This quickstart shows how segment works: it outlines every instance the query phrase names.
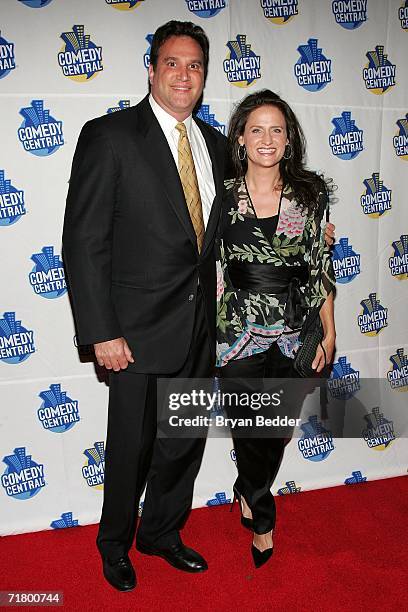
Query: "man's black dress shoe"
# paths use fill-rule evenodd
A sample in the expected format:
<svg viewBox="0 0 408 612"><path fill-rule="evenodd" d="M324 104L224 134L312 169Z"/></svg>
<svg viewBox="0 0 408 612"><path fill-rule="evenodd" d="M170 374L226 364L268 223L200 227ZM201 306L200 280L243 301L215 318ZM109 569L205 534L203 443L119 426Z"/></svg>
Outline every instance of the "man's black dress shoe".
<svg viewBox="0 0 408 612"><path fill-rule="evenodd" d="M144 554L158 556L164 559L170 564L176 568L185 571L193 573L202 572L208 569L207 563L201 555L192 549L179 542L165 547L154 546L142 543L140 541L135 544L138 551Z"/></svg>
<svg viewBox="0 0 408 612"><path fill-rule="evenodd" d="M136 574L128 556L124 556L117 560L111 561L107 558L103 559L103 572L106 579L113 587L120 591L130 591L136 587Z"/></svg>

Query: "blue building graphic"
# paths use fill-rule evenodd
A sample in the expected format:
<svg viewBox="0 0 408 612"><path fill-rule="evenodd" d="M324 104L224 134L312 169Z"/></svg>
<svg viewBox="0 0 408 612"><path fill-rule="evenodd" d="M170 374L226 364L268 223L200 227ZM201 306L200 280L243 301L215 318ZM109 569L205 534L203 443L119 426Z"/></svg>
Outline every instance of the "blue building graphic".
<svg viewBox="0 0 408 612"><path fill-rule="evenodd" d="M393 367L387 372L387 378L389 382L391 389L401 391L408 391L408 358L403 348L398 348L395 354L391 355L389 358Z"/></svg>
<svg viewBox="0 0 408 612"><path fill-rule="evenodd" d="M308 418L308 422L301 425L302 432L304 432L302 438L298 440L298 449L302 454L303 458L314 462L321 461L327 458L334 449L334 445L331 432L325 429L316 415L312 415Z"/></svg>
<svg viewBox="0 0 408 612"><path fill-rule="evenodd" d="M245 34L238 34L236 40L230 41L226 45L230 53L223 63L223 67L229 82L234 85L241 87L247 87L252 84L255 80L261 78L261 58L252 51L251 45L246 42L247 38Z"/></svg>
<svg viewBox="0 0 408 612"><path fill-rule="evenodd" d="M18 189L11 184L11 180L5 178L5 171L1 169L0 172L0 226L10 226L17 222L22 216L26 214L26 210L24 196L24 192Z"/></svg>
<svg viewBox="0 0 408 612"><path fill-rule="evenodd" d="M408 277L408 234L402 234L399 240L392 242L392 247L394 250L393 256L389 258L389 268L392 276L401 280L406 280Z"/></svg>
<svg viewBox="0 0 408 612"><path fill-rule="evenodd" d="M91 41L90 35L85 34L85 26L81 24L73 26L72 31L65 32L60 35L65 44L64 49L58 53L57 59L63 75L75 81L84 82L89 80L103 70L102 55L102 47L97 45Z"/></svg>
<svg viewBox="0 0 408 612"><path fill-rule="evenodd" d="M150 60L151 46L153 39L153 35L154 34L150 33L146 35L145 39L148 43L148 47L143 57L143 62L146 69L148 68L150 64Z"/></svg>
<svg viewBox="0 0 408 612"><path fill-rule="evenodd" d="M114 106L107 109L107 114L110 114L118 111L123 110L130 107L130 100L119 100L117 106Z"/></svg>
<svg viewBox="0 0 408 612"><path fill-rule="evenodd" d="M322 52L322 48L318 48L318 39L310 38L307 44L301 45L297 48L300 57L294 67L294 72L298 85L311 92L317 92L324 88L332 80L331 71L331 60L327 58Z"/></svg>
<svg viewBox="0 0 408 612"><path fill-rule="evenodd" d="M348 362L346 356L339 356L338 361L333 364L331 374L327 384L330 393L333 398L343 400L349 399L354 396L354 394L360 390L360 372L353 369L350 362Z"/></svg>
<svg viewBox="0 0 408 612"><path fill-rule="evenodd" d="M61 529L75 527L79 526L79 523L77 519L73 519L73 512L65 512L67 513L62 513L61 517L51 522L50 527L54 529Z"/></svg>
<svg viewBox="0 0 408 612"><path fill-rule="evenodd" d="M40 253L33 254L31 258L35 265L29 275L29 282L35 293L40 296L49 299L53 299L63 296L67 291L64 267L59 255L54 255L54 246L45 246Z"/></svg>
<svg viewBox="0 0 408 612"><path fill-rule="evenodd" d="M105 453L104 442L100 441L95 443L93 447L85 450L84 453L87 459L87 464L82 469L82 474L89 487L100 489L103 487L104 479L105 457Z"/></svg>
<svg viewBox="0 0 408 612"><path fill-rule="evenodd" d="M387 212L392 209L392 190L387 188L382 181L378 172L374 172L371 177L363 181L366 191L361 196L360 200L363 212L368 216L372 218L378 218Z"/></svg>
<svg viewBox="0 0 408 612"><path fill-rule="evenodd" d="M367 477L363 476L361 471L352 471L352 476L345 479L344 484L349 485L361 483L367 481Z"/></svg>
<svg viewBox="0 0 408 612"><path fill-rule="evenodd" d="M29 358L36 350L34 342L34 332L21 325L21 320L16 320L16 312L5 312L3 319L0 318L0 358L4 363L13 364L19 364Z"/></svg>
<svg viewBox="0 0 408 612"><path fill-rule="evenodd" d="M375 292L369 294L369 296L360 302L362 307L362 311L360 315L358 315L357 320L361 333L370 336L375 336L383 329L388 326L388 309L382 306Z"/></svg>
<svg viewBox="0 0 408 612"><path fill-rule="evenodd" d="M351 118L351 111L343 111L340 117L336 117L332 119L332 124L334 125L334 129L329 137L329 142L333 155L343 160L352 160L364 149L363 140L363 131L356 126L355 120Z"/></svg>
<svg viewBox="0 0 408 612"><path fill-rule="evenodd" d="M1 477L1 483L7 495L15 499L24 500L30 499L39 493L46 485L44 473L44 465L34 462L31 455L26 455L26 447L16 447L13 454L4 457L3 461L6 465L5 471Z"/></svg>
<svg viewBox="0 0 408 612"><path fill-rule="evenodd" d="M363 78L367 89L373 93L380 95L386 92L396 84L396 66L389 61L387 54L384 53L384 46L380 45L376 45L375 50L368 51L366 54L367 59L369 60L367 65L363 69Z"/></svg>
<svg viewBox="0 0 408 612"><path fill-rule="evenodd" d="M44 100L32 100L31 106L22 108L19 113L23 116L23 121L18 131L18 137L22 145L26 151L41 157L50 155L57 151L64 144L63 127L62 121L57 121L50 113L49 109L44 109Z"/></svg>
<svg viewBox="0 0 408 612"><path fill-rule="evenodd" d="M210 106L207 104L202 104L199 109L196 116L213 127L220 132L225 135L226 129L225 125L218 122L215 117L215 114L210 112Z"/></svg>
<svg viewBox="0 0 408 612"><path fill-rule="evenodd" d="M354 251L347 237L343 237L334 246L332 252L332 260L336 281L335 283L346 284L352 281L361 272L360 267L361 255Z"/></svg>
<svg viewBox="0 0 408 612"><path fill-rule="evenodd" d="M223 505L229 503L231 503L231 498L227 498L226 493L224 492L216 492L214 498L209 499L206 503L207 506L214 506Z"/></svg>
<svg viewBox="0 0 408 612"><path fill-rule="evenodd" d="M285 486L278 489L277 493L282 496L283 495L299 493L301 491L301 487L296 485L295 481L286 481Z"/></svg>
<svg viewBox="0 0 408 612"><path fill-rule="evenodd" d="M362 435L367 444L368 447L375 450L385 450L395 438L393 422L387 419L380 411L380 407L375 407L370 414L364 416L366 423L366 428L362 431Z"/></svg>
<svg viewBox="0 0 408 612"><path fill-rule="evenodd" d="M404 118L397 120L396 124L398 128L398 132L393 138L393 144L395 152L398 157L406 161L408 160L408 112Z"/></svg>
<svg viewBox="0 0 408 612"><path fill-rule="evenodd" d="M78 401L68 397L66 392L61 389L61 384L51 384L49 388L39 393L39 397L43 400L41 405L37 412L38 418L44 429L57 433L63 433L71 429L80 419Z"/></svg>

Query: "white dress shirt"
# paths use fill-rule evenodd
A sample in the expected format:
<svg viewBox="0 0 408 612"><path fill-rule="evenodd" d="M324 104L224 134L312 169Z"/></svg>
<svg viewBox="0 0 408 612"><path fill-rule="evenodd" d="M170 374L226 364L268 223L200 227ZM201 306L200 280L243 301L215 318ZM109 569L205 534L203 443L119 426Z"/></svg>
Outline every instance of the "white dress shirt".
<svg viewBox="0 0 408 612"><path fill-rule="evenodd" d="M183 122L185 125L192 152L198 183L202 205L204 225L206 228L215 196L215 188L212 168L212 164L205 140L200 129L192 118L190 114ZM160 125L168 143L177 167L178 167L178 144L180 133L175 129L178 121L164 110L155 100L151 94L149 100L152 110Z"/></svg>

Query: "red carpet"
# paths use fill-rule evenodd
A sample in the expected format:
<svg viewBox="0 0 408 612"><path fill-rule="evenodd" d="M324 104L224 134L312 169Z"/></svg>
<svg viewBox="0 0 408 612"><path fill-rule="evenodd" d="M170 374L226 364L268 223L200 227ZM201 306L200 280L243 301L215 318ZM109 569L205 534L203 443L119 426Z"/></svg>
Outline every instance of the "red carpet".
<svg viewBox="0 0 408 612"><path fill-rule="evenodd" d="M408 478L401 477L277 497L278 521L274 540L276 548L272 560L258 571L253 568L250 556L250 533L240 526L238 507L230 514L230 505L193 511L182 535L185 543L199 550L208 560L210 567L204 574L190 575L173 569L160 559L144 556L132 549L131 558L136 566L139 584L132 593L118 593L102 579L100 561L95 548L96 526L82 527L5 537L1 539L0 590L62 590L64 594L64 609L82 611L93 610L151 611L214 611L239 609L245 611L301 611L326 612L336 610L351 612L379 609L394 611L408 608L407 583L408 537L407 521L408 499Z"/></svg>

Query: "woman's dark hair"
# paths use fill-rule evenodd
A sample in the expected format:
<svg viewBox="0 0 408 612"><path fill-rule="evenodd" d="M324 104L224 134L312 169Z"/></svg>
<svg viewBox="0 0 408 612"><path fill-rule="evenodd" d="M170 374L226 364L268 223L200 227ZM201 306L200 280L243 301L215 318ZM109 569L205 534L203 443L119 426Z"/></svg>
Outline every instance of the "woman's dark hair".
<svg viewBox="0 0 408 612"><path fill-rule="evenodd" d="M294 113L288 104L277 94L269 90L265 89L246 96L235 109L229 123L228 141L229 157L233 165L232 169L236 179L244 175L247 170L247 158L241 161L238 154L239 148L238 137L243 134L250 113L260 107L266 105L270 105L279 109L285 117L287 136L292 152L289 159L282 158L280 162L280 171L284 184L289 184L294 192L297 203L301 208L310 211L316 206L320 192L328 191L328 186L321 176L305 168L306 143L303 131Z"/></svg>
<svg viewBox="0 0 408 612"><path fill-rule="evenodd" d="M160 47L171 37L176 36L187 36L195 40L200 45L203 55L204 78L206 79L208 70L209 54L209 41L207 36L202 28L189 21L181 21L171 20L158 28L153 37L150 53L150 64L156 69Z"/></svg>

